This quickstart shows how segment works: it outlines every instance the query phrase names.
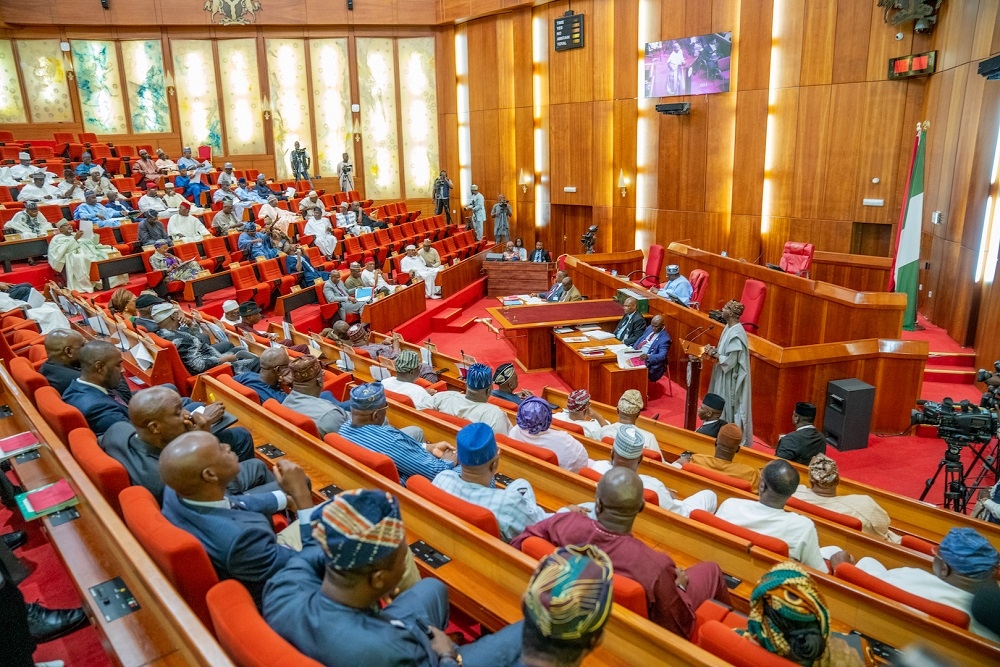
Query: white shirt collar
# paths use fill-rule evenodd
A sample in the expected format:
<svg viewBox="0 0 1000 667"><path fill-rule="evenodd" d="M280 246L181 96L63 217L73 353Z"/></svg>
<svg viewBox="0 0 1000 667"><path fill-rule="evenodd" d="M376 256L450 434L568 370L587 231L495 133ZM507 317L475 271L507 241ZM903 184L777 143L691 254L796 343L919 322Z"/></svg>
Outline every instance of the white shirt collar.
<svg viewBox="0 0 1000 667"><path fill-rule="evenodd" d="M77 382L95 388L107 396L109 394L108 390L103 387L102 386L85 381L80 378L77 378Z"/></svg>
<svg viewBox="0 0 1000 667"><path fill-rule="evenodd" d="M231 509L231 504L227 497L216 501L196 501L184 498L180 499L186 504L194 506L227 509Z"/></svg>

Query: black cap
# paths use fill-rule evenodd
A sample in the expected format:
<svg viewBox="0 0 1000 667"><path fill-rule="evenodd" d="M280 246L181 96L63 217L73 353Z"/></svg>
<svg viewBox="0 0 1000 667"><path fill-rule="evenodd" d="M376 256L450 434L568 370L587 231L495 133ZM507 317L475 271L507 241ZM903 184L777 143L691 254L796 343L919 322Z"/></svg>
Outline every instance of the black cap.
<svg viewBox="0 0 1000 667"><path fill-rule="evenodd" d="M816 418L817 409L815 405L807 402L797 402L795 408L795 414L811 420Z"/></svg>
<svg viewBox="0 0 1000 667"><path fill-rule="evenodd" d="M137 297L135 305L137 309L142 309L149 308L155 305L165 303L164 300L154 295L148 294L142 294Z"/></svg>
<svg viewBox="0 0 1000 667"><path fill-rule="evenodd" d="M714 393L707 393L703 399L702 403L713 410L722 412L725 407L725 399Z"/></svg>
<svg viewBox="0 0 1000 667"><path fill-rule="evenodd" d="M239 305L239 315L242 317L261 313L262 312L258 304L254 301L247 301Z"/></svg>

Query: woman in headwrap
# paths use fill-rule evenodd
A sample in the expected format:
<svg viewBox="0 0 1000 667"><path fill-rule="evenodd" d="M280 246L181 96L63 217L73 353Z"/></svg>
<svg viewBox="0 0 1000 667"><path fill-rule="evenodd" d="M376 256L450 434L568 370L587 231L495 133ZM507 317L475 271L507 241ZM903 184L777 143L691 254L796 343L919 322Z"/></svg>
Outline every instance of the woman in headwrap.
<svg viewBox="0 0 1000 667"><path fill-rule="evenodd" d="M193 279L202 269L201 265L195 260L182 261L167 250L169 246L167 240L159 239L154 242L155 251L149 258L150 265L154 270L167 272L163 282L182 281L188 281Z"/></svg>
<svg viewBox="0 0 1000 667"><path fill-rule="evenodd" d="M587 465L589 460L586 449L569 432L550 429L553 417L550 403L538 397L528 397L520 404L517 414L517 424L508 434L511 438L552 451L557 455L559 466L575 473Z"/></svg>
<svg viewBox="0 0 1000 667"><path fill-rule="evenodd" d="M859 655L842 639L830 637L830 616L824 599L812 579L799 564L786 562L775 566L761 578L751 595L748 629L739 633L771 652L805 667L860 667L864 664Z"/></svg>

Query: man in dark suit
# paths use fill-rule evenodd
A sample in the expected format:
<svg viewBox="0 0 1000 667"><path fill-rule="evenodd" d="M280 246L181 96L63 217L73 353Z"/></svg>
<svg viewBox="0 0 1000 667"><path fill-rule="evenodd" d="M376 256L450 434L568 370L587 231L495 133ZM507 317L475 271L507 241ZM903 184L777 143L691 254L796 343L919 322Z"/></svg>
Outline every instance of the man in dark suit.
<svg viewBox="0 0 1000 667"><path fill-rule="evenodd" d="M703 399L697 413L698 418L702 420L702 425L696 429L697 433L708 435L714 438L718 436L720 429L728 422L722 418L722 413L725 407L725 399L717 394L711 393L707 393Z"/></svg>
<svg viewBox="0 0 1000 667"><path fill-rule="evenodd" d="M538 297L549 302L556 302L560 301L563 293L563 280L566 276L566 271L560 270L556 272L554 284L547 292L538 293Z"/></svg>
<svg viewBox="0 0 1000 667"><path fill-rule="evenodd" d="M71 383L80 376L78 353L86 341L80 333L72 330L64 329L56 329L47 334L44 342L47 355L47 359L39 369L40 374L44 376L50 385L62 395ZM112 390L127 403L131 397L131 391L123 377L119 385Z"/></svg>
<svg viewBox="0 0 1000 667"><path fill-rule="evenodd" d="M617 325L614 331L615 337L624 344L631 346L635 344L643 333L646 327L646 323L642 315L636 312L637 308L637 300L629 296L623 303L624 315Z"/></svg>
<svg viewBox="0 0 1000 667"><path fill-rule="evenodd" d="M159 472L159 459L163 448L174 439L190 431L211 432L211 426L223 413L222 403L211 404L202 414L191 414L184 406L182 397L171 387L159 386L139 391L128 405L129 422L119 422L112 425L100 440L102 449L126 468L132 484L142 486L150 491L161 505L163 500L164 485ZM230 494L269 492L279 490L273 476L262 461L252 458L240 462L240 472L226 488Z"/></svg>
<svg viewBox="0 0 1000 667"><path fill-rule="evenodd" d="M541 241L535 243L535 248L528 256L529 261L534 262L552 262L550 251L545 250Z"/></svg>
<svg viewBox="0 0 1000 667"><path fill-rule="evenodd" d="M825 437L813 425L817 409L815 405L805 402L798 402L792 417L792 422L795 430L783 436L779 440L775 454L777 457L808 465L813 457L820 453L825 453L826 449Z"/></svg>
<svg viewBox="0 0 1000 667"><path fill-rule="evenodd" d="M307 476L299 466L285 459L279 460L274 470L281 492L227 496L227 488L240 473L239 461L234 453L210 433L190 431L175 439L161 451L159 465L160 475L167 487L164 491L163 514L171 523L195 536L205 548L220 578L240 580L260 606L264 584L282 568L310 537L310 517L314 508ZM298 520L276 537L269 516L287 508L289 497L298 509Z"/></svg>
<svg viewBox="0 0 1000 667"><path fill-rule="evenodd" d="M128 420L127 402L111 390L117 388L123 377L121 352L113 345L104 341L92 340L79 349L80 377L72 381L62 396L65 402L75 407L81 412L96 435L100 437L116 422Z"/></svg>
<svg viewBox="0 0 1000 667"><path fill-rule="evenodd" d="M671 342L671 337L665 330L662 316L655 315L640 337L633 345L633 349L641 351L640 358L644 360L648 371L648 377L650 382L658 381L666 373L667 356Z"/></svg>

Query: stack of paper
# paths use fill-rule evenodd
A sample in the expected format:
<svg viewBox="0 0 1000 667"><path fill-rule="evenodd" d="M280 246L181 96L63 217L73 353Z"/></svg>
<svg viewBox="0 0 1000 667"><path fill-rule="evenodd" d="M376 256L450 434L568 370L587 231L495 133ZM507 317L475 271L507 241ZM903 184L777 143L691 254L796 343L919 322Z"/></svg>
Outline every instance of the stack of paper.
<svg viewBox="0 0 1000 667"><path fill-rule="evenodd" d="M39 442L36 436L30 432L23 432L15 435L0 439L0 460L21 455L22 454L39 448Z"/></svg>
<svg viewBox="0 0 1000 667"><path fill-rule="evenodd" d="M586 336L598 341L610 339L614 338L614 333L598 329L590 330L585 332Z"/></svg>
<svg viewBox="0 0 1000 667"><path fill-rule="evenodd" d="M582 324L575 327L578 331L584 332L596 330L600 329L600 325L596 324Z"/></svg>
<svg viewBox="0 0 1000 667"><path fill-rule="evenodd" d="M15 499L25 520L31 520L54 513L75 505L79 502L73 490L65 479L26 493L17 495Z"/></svg>

